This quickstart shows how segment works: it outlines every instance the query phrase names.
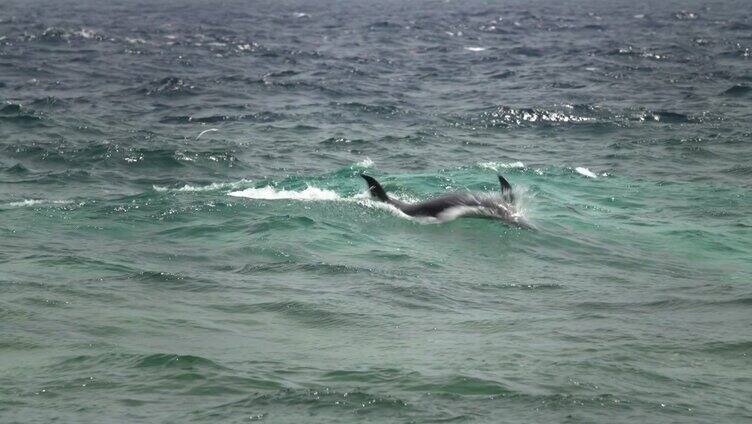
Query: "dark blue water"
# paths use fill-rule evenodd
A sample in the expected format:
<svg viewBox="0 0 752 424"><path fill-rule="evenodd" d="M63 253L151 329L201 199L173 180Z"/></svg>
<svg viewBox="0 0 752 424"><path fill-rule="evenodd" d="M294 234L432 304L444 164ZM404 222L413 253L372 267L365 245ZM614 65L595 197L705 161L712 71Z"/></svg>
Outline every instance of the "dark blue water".
<svg viewBox="0 0 752 424"><path fill-rule="evenodd" d="M752 18L746 1L689 2L599 1L529 2L327 2L67 1L2 1L0 11L0 422L343 422L744 422L752 419L752 311L752 197ZM360 172L376 176L391 194L403 200L421 200L450 191L498 191L498 172L513 184L520 213L535 230L467 218L438 222L411 219L367 198Z"/></svg>

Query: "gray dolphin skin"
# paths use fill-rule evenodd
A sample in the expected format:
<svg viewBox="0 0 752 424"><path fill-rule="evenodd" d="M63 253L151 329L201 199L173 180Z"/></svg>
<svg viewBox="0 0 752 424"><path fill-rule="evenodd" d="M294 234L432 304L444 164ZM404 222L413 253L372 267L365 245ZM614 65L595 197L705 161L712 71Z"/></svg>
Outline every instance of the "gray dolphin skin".
<svg viewBox="0 0 752 424"><path fill-rule="evenodd" d="M361 173L362 178L366 180L371 197L392 205L407 215L414 217L429 217L441 220L457 217L473 217L495 219L501 220L507 223L526 228L533 228L522 217L516 214L515 201L511 186L503 176L497 175L502 189L497 193L480 193L464 192L452 193L415 203L407 203L389 196L382 187L374 178Z"/></svg>

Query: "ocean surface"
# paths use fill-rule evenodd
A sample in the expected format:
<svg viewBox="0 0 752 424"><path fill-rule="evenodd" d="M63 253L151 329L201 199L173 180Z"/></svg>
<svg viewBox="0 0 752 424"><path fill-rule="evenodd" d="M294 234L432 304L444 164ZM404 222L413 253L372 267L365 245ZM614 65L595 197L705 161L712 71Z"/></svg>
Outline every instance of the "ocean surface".
<svg viewBox="0 0 752 424"><path fill-rule="evenodd" d="M0 423L307 423L462 423L739 423L752 421L752 17L748 1L185 1L4 1L0 5ZM509 179L532 230L483 219L414 220L367 198L361 172L377 177L394 197L415 201L452 191L498 191L497 172Z"/></svg>

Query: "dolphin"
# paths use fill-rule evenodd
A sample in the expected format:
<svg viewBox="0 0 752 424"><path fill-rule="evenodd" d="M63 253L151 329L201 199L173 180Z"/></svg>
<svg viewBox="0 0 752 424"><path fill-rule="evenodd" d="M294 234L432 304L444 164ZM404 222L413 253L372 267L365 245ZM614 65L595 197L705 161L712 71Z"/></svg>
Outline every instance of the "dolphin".
<svg viewBox="0 0 752 424"><path fill-rule="evenodd" d="M382 187L374 178L367 175L361 174L368 184L368 190L371 197L391 205L407 215L414 217L424 217L435 218L442 221L464 216L497 219L516 226L527 228L533 228L517 211L515 205L515 198L511 186L503 176L498 175L501 188L500 193L483 193L463 192L451 193L423 201L412 203L403 202L388 195Z"/></svg>

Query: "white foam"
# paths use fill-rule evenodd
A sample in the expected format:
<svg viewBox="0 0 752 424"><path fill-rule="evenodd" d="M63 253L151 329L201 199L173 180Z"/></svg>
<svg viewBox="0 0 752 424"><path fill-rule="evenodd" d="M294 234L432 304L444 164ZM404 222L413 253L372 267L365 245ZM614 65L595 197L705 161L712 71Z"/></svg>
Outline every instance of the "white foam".
<svg viewBox="0 0 752 424"><path fill-rule="evenodd" d="M587 177L592 178L597 178L597 175L591 171L587 168L583 167L579 167L575 168L575 171Z"/></svg>
<svg viewBox="0 0 752 424"><path fill-rule="evenodd" d="M388 203L383 202L376 200L371 199L369 194L366 192L361 193L351 198L347 198L342 200L352 200L356 201L359 205L374 209L379 209L384 210L402 218L410 220L416 220L416 219L406 214L396 207Z"/></svg>
<svg viewBox="0 0 752 424"><path fill-rule="evenodd" d="M484 51L488 48L484 47L465 47L465 51L466 50L474 52L479 52Z"/></svg>
<svg viewBox="0 0 752 424"><path fill-rule="evenodd" d="M340 200L342 199L336 192L311 186L302 191L286 190L282 189L278 190L270 186L259 188L248 188L244 190L229 192L230 196L249 198L253 199L276 200L284 199L299 200Z"/></svg>
<svg viewBox="0 0 752 424"><path fill-rule="evenodd" d="M435 223L440 221L434 218L415 218L406 214L393 205L387 203L372 199L367 191L360 192L350 197L342 197L333 191L312 186L300 191L277 189L270 186L259 188L248 188L243 190L227 193L231 196L262 200L290 200L313 201L327 201L354 202L362 206L374 209L379 209L387 211L399 217L423 223ZM398 200L407 201L415 201L415 199L405 199L401 198Z"/></svg>
<svg viewBox="0 0 752 424"><path fill-rule="evenodd" d="M215 132L220 131L216 128L212 128L205 130L199 133L197 137L196 138L197 141L200 137L209 132Z"/></svg>
<svg viewBox="0 0 752 424"><path fill-rule="evenodd" d="M237 189L247 185L252 181L244 179L236 182L220 183L214 183L204 186L194 186L186 184L182 187L174 188L158 186L154 185L153 188L155 191L162 192L172 191L179 192L198 192L213 191L225 189Z"/></svg>
<svg viewBox="0 0 752 424"><path fill-rule="evenodd" d="M79 35L84 38L89 39L93 38L96 34L93 30L88 30L84 28L81 29L81 30L75 33L75 34Z"/></svg>
<svg viewBox="0 0 752 424"><path fill-rule="evenodd" d="M47 204L67 204L72 203L72 201L66 200L56 200L34 199L24 199L26 200L15 202L10 202L8 205L12 207L24 207L40 205Z"/></svg>
<svg viewBox="0 0 752 424"><path fill-rule="evenodd" d="M129 43L130 44L146 44L146 40L145 40L141 38L135 38L125 37L125 41Z"/></svg>
<svg viewBox="0 0 752 424"><path fill-rule="evenodd" d="M358 167L369 168L373 166L374 162L368 157L366 157L366 158L356 164Z"/></svg>
<svg viewBox="0 0 752 424"><path fill-rule="evenodd" d="M498 172L500 169L519 168L523 168L525 167L524 163L520 161L505 163L501 162L481 162L477 164L479 167L493 170Z"/></svg>

